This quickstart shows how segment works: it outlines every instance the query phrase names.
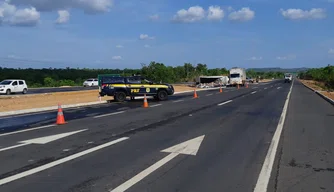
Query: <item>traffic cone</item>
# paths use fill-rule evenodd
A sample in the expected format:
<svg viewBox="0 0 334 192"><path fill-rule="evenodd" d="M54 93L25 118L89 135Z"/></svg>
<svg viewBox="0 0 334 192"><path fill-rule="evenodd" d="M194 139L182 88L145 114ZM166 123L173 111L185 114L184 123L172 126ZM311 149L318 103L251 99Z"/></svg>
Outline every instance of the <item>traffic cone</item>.
<svg viewBox="0 0 334 192"><path fill-rule="evenodd" d="M146 94L144 94L144 102L143 106L144 108L148 108L149 107L147 99Z"/></svg>
<svg viewBox="0 0 334 192"><path fill-rule="evenodd" d="M192 97L197 98L198 98L198 96L196 92L196 89L194 89L194 96Z"/></svg>
<svg viewBox="0 0 334 192"><path fill-rule="evenodd" d="M58 108L57 119L56 124L59 125L66 124L64 117L64 115L60 104L58 104Z"/></svg>
<svg viewBox="0 0 334 192"><path fill-rule="evenodd" d="M221 94L223 91L221 85L219 91Z"/></svg>

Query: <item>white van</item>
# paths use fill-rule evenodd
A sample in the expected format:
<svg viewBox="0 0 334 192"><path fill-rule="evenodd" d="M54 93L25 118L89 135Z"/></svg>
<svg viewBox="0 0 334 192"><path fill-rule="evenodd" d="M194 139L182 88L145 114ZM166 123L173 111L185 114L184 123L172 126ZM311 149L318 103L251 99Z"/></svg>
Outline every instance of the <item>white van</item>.
<svg viewBox="0 0 334 192"><path fill-rule="evenodd" d="M28 90L27 84L26 84L25 80L16 79L8 79L0 82L0 94L5 94L10 95L12 93L19 93L26 94Z"/></svg>

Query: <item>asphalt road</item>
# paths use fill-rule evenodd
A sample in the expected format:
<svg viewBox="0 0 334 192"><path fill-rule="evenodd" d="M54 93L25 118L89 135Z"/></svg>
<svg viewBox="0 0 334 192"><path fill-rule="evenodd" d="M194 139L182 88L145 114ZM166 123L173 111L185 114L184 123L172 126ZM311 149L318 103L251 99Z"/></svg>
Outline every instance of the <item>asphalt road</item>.
<svg viewBox="0 0 334 192"><path fill-rule="evenodd" d="M99 88L95 86L91 87L83 87L76 86L78 87L67 87L51 88L31 88L29 89L27 94L40 94L45 93L60 92L64 92L77 91L92 90L96 90Z"/></svg>
<svg viewBox="0 0 334 192"><path fill-rule="evenodd" d="M245 89L226 91L220 94L216 91L198 92L200 98L194 99L189 95L173 100L156 104L150 103L150 108L133 107L117 110L104 111L104 115L91 113L84 117L70 120L66 125L36 129L26 129L21 132L12 132L0 134L0 158L3 166L0 166L0 191L8 192L23 191L45 192L78 191L82 192L129 191L252 191L256 185L271 142L277 127L291 85L276 81L271 83ZM314 168L330 168L333 161L330 136L332 132L329 127L333 122L333 107L318 96L308 90L296 81L293 87L285 125L274 166L268 191L287 191L287 185L296 187L290 191L302 191L302 186L313 191L325 190L321 188L310 188L319 185L328 190L334 188L331 180L333 172L321 170L317 172L322 180L314 179L310 182L300 179L297 186L291 182L299 175L289 170L283 170L284 164L294 157L298 166L307 161ZM327 158L318 159L324 153L326 149ZM320 117L324 122L314 122ZM317 131L312 127L316 123ZM304 136L300 135L304 127ZM322 162L321 166L316 162ZM319 113L320 110L327 110Z"/></svg>

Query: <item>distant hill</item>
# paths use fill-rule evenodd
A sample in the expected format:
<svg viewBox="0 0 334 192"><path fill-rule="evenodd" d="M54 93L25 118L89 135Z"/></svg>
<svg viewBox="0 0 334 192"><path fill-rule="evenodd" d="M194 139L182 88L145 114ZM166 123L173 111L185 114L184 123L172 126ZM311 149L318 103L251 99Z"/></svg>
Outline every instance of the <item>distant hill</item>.
<svg viewBox="0 0 334 192"><path fill-rule="evenodd" d="M247 69L247 71L249 70L253 70L257 72L281 72L294 73L304 71L306 71L310 68L305 68L305 67L303 68L251 68Z"/></svg>

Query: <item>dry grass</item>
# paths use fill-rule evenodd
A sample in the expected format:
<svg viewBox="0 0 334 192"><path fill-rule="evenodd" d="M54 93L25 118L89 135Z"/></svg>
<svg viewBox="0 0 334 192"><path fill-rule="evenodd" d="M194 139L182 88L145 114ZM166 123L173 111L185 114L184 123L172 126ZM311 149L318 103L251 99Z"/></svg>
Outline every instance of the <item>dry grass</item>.
<svg viewBox="0 0 334 192"><path fill-rule="evenodd" d="M310 87L314 90L321 92L321 94L322 94L334 100L334 92L327 91L327 90L323 88L325 87L324 83L315 81L313 80L300 80L301 82L309 87Z"/></svg>
<svg viewBox="0 0 334 192"><path fill-rule="evenodd" d="M25 109L46 107L55 106L59 103L64 104L62 105L83 103L99 101L98 94L98 90L88 90L90 91L61 92L44 94L28 95L21 95L9 97L0 97L0 112L19 110ZM183 85L174 85L175 91L176 92L193 90L194 88ZM102 100L112 100L114 97L102 97Z"/></svg>
<svg viewBox="0 0 334 192"><path fill-rule="evenodd" d="M259 80L259 82L265 82L263 83L267 82L271 82L273 80L271 79L261 79L263 80Z"/></svg>

